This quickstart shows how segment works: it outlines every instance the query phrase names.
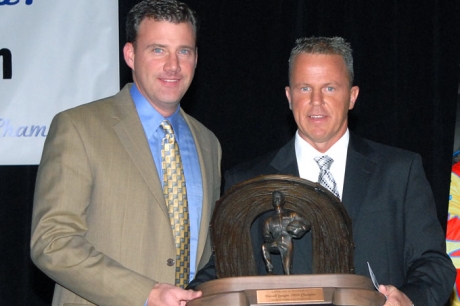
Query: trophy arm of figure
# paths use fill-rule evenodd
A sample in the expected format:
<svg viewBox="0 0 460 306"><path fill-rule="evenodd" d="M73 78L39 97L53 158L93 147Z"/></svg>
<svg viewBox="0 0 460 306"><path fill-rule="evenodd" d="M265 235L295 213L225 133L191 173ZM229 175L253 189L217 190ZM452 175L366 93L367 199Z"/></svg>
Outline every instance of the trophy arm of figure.
<svg viewBox="0 0 460 306"><path fill-rule="evenodd" d="M286 229L288 232L292 237L297 239L302 237L311 229L311 225L303 218L296 215L293 219L295 219L287 225Z"/></svg>

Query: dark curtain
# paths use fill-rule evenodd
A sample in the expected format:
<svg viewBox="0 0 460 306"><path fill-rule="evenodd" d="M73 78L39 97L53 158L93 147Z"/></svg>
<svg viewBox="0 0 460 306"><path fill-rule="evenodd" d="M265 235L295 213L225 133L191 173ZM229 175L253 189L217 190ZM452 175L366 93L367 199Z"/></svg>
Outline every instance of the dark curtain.
<svg viewBox="0 0 460 306"><path fill-rule="evenodd" d="M212 1L184 0L200 15L199 60L195 78L182 103L183 108L213 131L221 141L223 151L222 172L240 162L257 156L281 146L294 135L295 125L287 105L283 89L287 84L287 58L296 38L304 36L342 36L350 42L354 50L356 85L360 86L360 94L355 108L350 114L350 130L372 140L417 152L422 156L427 177L432 186L437 205L439 219L445 228L447 214L457 98L460 50L460 5L458 0L392 1L277 0L231 1ZM50 305L54 283L30 263L29 251L30 225L34 185L37 166L1 166L0 171L0 240L2 248L0 262L0 305ZM120 50L124 43L124 16L137 1L119 0L120 24ZM121 86L130 81L130 73L121 56Z"/></svg>

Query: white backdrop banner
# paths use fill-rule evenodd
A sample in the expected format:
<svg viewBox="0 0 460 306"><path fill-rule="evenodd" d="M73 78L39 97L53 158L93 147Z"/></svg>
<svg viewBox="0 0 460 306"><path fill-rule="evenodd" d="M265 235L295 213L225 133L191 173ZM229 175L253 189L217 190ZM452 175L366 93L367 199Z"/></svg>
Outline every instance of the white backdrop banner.
<svg viewBox="0 0 460 306"><path fill-rule="evenodd" d="M12 165L39 164L44 142L52 117L60 111L116 93L119 89L118 4L118 0L81 0L77 1L55 0L0 0L0 165Z"/></svg>

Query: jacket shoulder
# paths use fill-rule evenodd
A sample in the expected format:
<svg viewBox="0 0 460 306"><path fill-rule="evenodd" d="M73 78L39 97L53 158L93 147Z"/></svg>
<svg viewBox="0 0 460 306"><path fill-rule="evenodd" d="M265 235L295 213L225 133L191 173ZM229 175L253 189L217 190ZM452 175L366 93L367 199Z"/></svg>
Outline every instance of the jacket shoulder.
<svg viewBox="0 0 460 306"><path fill-rule="evenodd" d="M418 159L422 157L417 153L404 149L376 142L356 136L353 136L350 140L349 149L360 154L369 158L376 161L386 161L390 162L401 161L410 161L414 159Z"/></svg>
<svg viewBox="0 0 460 306"><path fill-rule="evenodd" d="M98 115L102 112L108 115L114 116L118 115L116 109L122 110L134 110L135 108L134 104L131 97L129 90L130 85L126 85L122 90L115 94L111 96L106 97L89 102L85 103L79 105L60 112L56 115L61 117L61 114L72 116L90 116L93 114L98 114Z"/></svg>
<svg viewBox="0 0 460 306"><path fill-rule="evenodd" d="M195 130L197 134L204 135L217 142L218 142L216 135L203 124L199 121L181 109L181 113L184 118L189 126Z"/></svg>
<svg viewBox="0 0 460 306"><path fill-rule="evenodd" d="M270 165L275 157L279 150L274 150L262 156L246 161L235 166L231 168L225 172L224 181L224 189L225 191L229 189L234 185L238 183L252 178L260 175L277 174L277 171Z"/></svg>

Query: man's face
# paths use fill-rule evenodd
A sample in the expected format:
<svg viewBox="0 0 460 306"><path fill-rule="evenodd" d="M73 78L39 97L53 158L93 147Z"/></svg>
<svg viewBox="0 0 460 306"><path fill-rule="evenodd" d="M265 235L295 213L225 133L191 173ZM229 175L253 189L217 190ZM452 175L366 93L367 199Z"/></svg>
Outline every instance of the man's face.
<svg viewBox="0 0 460 306"><path fill-rule="evenodd" d="M192 81L197 61L196 41L194 31L192 26L189 22L176 24L165 21L156 21L147 17L140 24L136 44L127 43L124 48L124 56L126 62L133 72L133 79L142 94L159 113L166 117L172 114L176 109L181 99L189 87Z"/></svg>
<svg viewBox="0 0 460 306"><path fill-rule="evenodd" d="M347 127L348 110L353 108L360 89L356 86L350 88L349 76L343 58L339 55L310 54L300 53L294 59L290 79L290 85L284 89L291 108L301 137L320 152L325 152L336 142L341 138L346 131Z"/></svg>

